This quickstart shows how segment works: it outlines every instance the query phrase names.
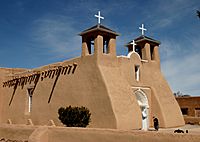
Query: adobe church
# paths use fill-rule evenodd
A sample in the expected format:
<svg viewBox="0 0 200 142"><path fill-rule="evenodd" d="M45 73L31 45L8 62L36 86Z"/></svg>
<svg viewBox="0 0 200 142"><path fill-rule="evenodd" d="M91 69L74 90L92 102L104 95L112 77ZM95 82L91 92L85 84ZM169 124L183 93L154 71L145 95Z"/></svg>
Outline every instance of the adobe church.
<svg viewBox="0 0 200 142"><path fill-rule="evenodd" d="M131 129L138 129L146 130L153 125L152 121L154 116L158 118L160 126L164 128L184 125L184 121L178 104L175 99L171 90L161 71L160 66L159 48L160 42L144 35L144 27L142 24L142 35L127 44L128 56L116 56L116 37L120 35L112 30L100 24L101 17L99 11L98 20L98 24L80 33L82 40L82 52L80 57L75 58L61 62L51 64L33 69L4 68L0 68L0 79L1 83L0 90L0 123L19 124L44 125L53 124L57 126L63 126L58 118L58 109L69 105L76 106L85 106L91 111L91 122L88 127L93 128Z"/></svg>

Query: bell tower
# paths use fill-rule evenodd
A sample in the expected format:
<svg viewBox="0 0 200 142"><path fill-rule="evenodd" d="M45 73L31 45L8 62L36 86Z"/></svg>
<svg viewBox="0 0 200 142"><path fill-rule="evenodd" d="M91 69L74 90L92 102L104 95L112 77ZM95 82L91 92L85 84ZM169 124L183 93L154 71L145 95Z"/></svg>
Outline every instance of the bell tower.
<svg viewBox="0 0 200 142"><path fill-rule="evenodd" d="M160 62L159 49L158 50L160 43L160 42L144 35L144 31L146 31L146 29L145 29L143 24L142 23L142 27L138 28L142 30L142 35L135 39L131 42L129 42L126 46L128 47L128 51L129 53L133 51L133 52L137 52L142 60L155 61L156 61Z"/></svg>
<svg viewBox="0 0 200 142"><path fill-rule="evenodd" d="M81 55L82 57L92 55L98 56L105 55L116 56L116 36L120 35L119 34L112 30L104 26L100 23L100 19L104 19L105 18L100 16L100 11L97 13L99 14L94 16L98 18L98 24L80 33L79 35L82 36L82 53Z"/></svg>

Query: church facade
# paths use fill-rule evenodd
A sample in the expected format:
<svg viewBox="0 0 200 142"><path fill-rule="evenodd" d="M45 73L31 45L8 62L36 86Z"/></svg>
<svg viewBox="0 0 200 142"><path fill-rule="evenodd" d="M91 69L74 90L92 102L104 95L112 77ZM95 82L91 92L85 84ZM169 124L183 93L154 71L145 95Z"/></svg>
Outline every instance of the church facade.
<svg viewBox="0 0 200 142"><path fill-rule="evenodd" d="M98 24L80 33L82 40L82 51L81 56L73 59L44 66L39 68L31 69L16 69L0 68L0 80L2 84L0 87L0 123L39 125L50 125L63 126L58 118L58 109L69 105L76 106L85 106L91 111L91 124L87 127L96 128L131 129L141 129L146 130L153 125L152 119L154 117L158 118L160 126L164 128L184 125L184 121L178 104L170 88L161 71L160 66L159 48L160 42L143 35L135 39L134 42L127 43L127 49L129 53L127 56L116 56L116 39L118 33L100 24Z"/></svg>

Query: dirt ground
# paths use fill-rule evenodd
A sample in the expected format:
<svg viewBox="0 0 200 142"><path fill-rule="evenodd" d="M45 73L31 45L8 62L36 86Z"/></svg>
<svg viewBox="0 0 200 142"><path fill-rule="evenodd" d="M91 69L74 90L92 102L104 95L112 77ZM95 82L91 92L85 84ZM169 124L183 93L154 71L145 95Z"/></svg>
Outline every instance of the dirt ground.
<svg viewBox="0 0 200 142"><path fill-rule="evenodd" d="M174 133L174 131L179 129L184 131L185 134L187 129L188 131L188 133L192 134L196 134L196 133L200 134L200 125L193 125L187 124L181 127L171 128L160 128L158 132L167 133ZM149 131L155 131L155 129L154 128L150 128Z"/></svg>

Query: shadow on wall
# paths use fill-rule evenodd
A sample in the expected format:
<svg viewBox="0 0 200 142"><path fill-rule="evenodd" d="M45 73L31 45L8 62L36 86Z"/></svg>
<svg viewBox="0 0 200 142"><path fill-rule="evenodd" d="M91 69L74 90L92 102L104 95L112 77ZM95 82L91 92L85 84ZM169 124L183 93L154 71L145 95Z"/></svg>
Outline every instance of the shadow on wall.
<svg viewBox="0 0 200 142"><path fill-rule="evenodd" d="M78 65L75 63L73 63L73 65L62 66L58 66L58 67L54 69L50 69L45 71L40 72L40 71L37 72L29 75L18 77L11 80L9 80L5 82L3 82L3 87L14 87L13 90L13 92L9 102L9 106L10 106L12 102L16 91L19 85L23 90L24 86L28 83L31 84L33 81L34 85L34 86L31 93L33 94L34 91L40 79L42 81L46 78L52 78L52 80L55 76L56 78L53 85L48 101L48 103L50 103L52 95L54 91L54 89L57 83L59 76L62 75L74 74L76 69Z"/></svg>
<svg viewBox="0 0 200 142"><path fill-rule="evenodd" d="M2 138L1 137L0 142L28 142L28 140L14 140Z"/></svg>

